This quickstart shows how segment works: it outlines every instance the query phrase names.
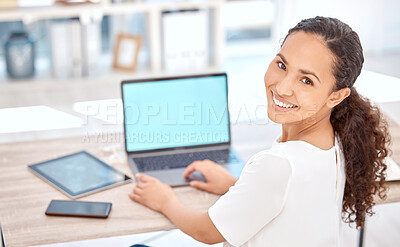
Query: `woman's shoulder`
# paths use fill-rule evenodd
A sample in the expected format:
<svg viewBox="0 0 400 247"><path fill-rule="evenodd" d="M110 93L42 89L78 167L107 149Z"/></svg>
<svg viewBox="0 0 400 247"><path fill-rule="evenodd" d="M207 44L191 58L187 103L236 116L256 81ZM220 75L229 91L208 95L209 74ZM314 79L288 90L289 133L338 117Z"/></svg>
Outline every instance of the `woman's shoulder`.
<svg viewBox="0 0 400 247"><path fill-rule="evenodd" d="M250 158L248 162L260 161L265 160L275 159L280 160L288 160L284 153L279 150L271 148L270 149L266 149L259 152L255 154Z"/></svg>
<svg viewBox="0 0 400 247"><path fill-rule="evenodd" d="M273 151L281 153L285 153L284 157L285 156L293 154L293 155L298 153L303 154L306 152L309 153L328 153L335 149L335 145L326 145L326 143L322 143L325 145L323 145L320 143L313 142L306 140L294 140L282 142L281 141L279 136L273 143L271 149Z"/></svg>
<svg viewBox="0 0 400 247"><path fill-rule="evenodd" d="M335 146L327 150L322 149L317 147L310 143L303 141L294 141L280 142L280 137L278 137L273 143L270 148L259 152L255 154L248 160L247 165L253 165L254 170L258 165L261 169L288 170L292 170L294 166L298 166L295 164L307 162L311 164L315 164L315 160L329 160L329 158L334 156L335 152Z"/></svg>
<svg viewBox="0 0 400 247"><path fill-rule="evenodd" d="M269 170L269 171L273 170L277 172L291 173L291 165L289 160L288 157L285 157L285 154L272 149L268 149L259 152L252 156L248 161L246 165L247 168L253 170L257 169L258 170L265 170L265 171Z"/></svg>

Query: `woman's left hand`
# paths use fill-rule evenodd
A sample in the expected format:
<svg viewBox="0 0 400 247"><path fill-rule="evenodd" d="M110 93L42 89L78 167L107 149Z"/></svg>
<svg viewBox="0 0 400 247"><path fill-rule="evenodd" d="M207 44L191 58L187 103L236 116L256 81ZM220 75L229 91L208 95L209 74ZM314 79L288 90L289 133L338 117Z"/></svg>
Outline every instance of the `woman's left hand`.
<svg viewBox="0 0 400 247"><path fill-rule="evenodd" d="M161 182L157 179L153 177L143 174L137 174L136 176L141 182L137 183L133 191L134 192L129 193L129 197L133 200L158 212L162 213L164 208L171 202L177 199L175 194L171 187L167 184Z"/></svg>

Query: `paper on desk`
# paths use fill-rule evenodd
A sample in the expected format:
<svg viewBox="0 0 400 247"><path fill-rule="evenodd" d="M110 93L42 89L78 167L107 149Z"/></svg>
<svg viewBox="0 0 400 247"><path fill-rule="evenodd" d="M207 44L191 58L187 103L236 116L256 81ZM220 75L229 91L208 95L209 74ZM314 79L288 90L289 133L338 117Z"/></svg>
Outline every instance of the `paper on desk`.
<svg viewBox="0 0 400 247"><path fill-rule="evenodd" d="M47 106L39 105L41 106L32 106L24 107L8 108L0 109L0 117L1 121L0 126L0 134L9 133L13 133L33 131L48 130L60 129L73 128L77 128L82 126L82 120L80 118L55 109Z"/></svg>

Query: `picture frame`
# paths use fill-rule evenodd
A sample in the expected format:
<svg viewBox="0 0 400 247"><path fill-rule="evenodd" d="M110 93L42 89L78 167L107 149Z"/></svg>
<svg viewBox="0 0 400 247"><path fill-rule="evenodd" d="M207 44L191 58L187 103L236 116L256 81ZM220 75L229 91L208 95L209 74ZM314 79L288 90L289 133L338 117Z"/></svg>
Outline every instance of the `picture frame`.
<svg viewBox="0 0 400 247"><path fill-rule="evenodd" d="M120 33L117 38L114 49L113 64L113 68L116 69L133 72L137 67L137 63L138 55L140 48L142 40L141 36L130 34L124 33Z"/></svg>

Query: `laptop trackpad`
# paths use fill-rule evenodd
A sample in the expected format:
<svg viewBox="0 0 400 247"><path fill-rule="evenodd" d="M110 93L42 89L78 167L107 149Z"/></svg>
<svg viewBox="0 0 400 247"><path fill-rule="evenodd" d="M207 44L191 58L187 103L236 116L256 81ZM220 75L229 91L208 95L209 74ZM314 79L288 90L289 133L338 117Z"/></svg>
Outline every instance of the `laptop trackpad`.
<svg viewBox="0 0 400 247"><path fill-rule="evenodd" d="M204 177L202 173L198 171L195 171L193 172L189 175L188 180L191 181L195 180L198 181L207 182L206 178Z"/></svg>
<svg viewBox="0 0 400 247"><path fill-rule="evenodd" d="M185 168L176 168L178 169L160 170L143 172L143 173L154 177L158 179L162 182L169 184L171 186L180 186L189 185L189 180L186 179L183 175Z"/></svg>
<svg viewBox="0 0 400 247"><path fill-rule="evenodd" d="M189 185L189 181L196 180L206 182L205 178L201 173L196 171L192 173L188 179L186 179L183 175L185 168L176 168L178 169L160 170L144 172L146 174L154 177L165 183L169 184L171 186L182 186ZM224 165L224 166L231 174L237 178L239 178L241 172L243 167L243 165L235 164L226 164L228 165Z"/></svg>

